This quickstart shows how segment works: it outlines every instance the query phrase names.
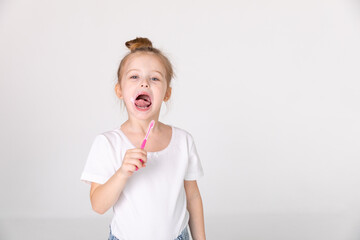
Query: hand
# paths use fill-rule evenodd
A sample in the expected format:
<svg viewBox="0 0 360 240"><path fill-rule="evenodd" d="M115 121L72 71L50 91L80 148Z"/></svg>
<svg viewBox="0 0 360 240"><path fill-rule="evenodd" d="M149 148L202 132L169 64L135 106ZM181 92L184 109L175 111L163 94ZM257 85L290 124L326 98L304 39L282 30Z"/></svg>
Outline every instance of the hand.
<svg viewBox="0 0 360 240"><path fill-rule="evenodd" d="M119 169L120 173L127 177L129 177L136 171L141 168L146 167L147 157L147 152L143 149L139 148L136 148L132 149L128 149L125 154L122 164L122 165Z"/></svg>

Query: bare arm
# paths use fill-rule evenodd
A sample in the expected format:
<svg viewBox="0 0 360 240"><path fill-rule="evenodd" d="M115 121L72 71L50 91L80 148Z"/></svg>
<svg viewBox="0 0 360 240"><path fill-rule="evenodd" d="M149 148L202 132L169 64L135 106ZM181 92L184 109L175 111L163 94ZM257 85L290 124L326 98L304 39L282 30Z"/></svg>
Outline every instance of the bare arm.
<svg viewBox="0 0 360 240"><path fill-rule="evenodd" d="M187 203L187 208L189 212L190 216L189 225L191 233L192 236L194 240L206 240L205 233L204 218L202 201L200 193L196 181L184 181L184 185L186 193Z"/></svg>
<svg viewBox="0 0 360 240"><path fill-rule="evenodd" d="M113 206L118 199L121 193L127 182L127 178L118 171L104 184L101 184L92 182L90 192L90 198L92 207L94 211L100 214L104 214L107 210Z"/></svg>
<svg viewBox="0 0 360 240"><path fill-rule="evenodd" d="M124 157L122 165L115 173L106 183L102 184L92 182L90 192L90 198L92 207L94 211L100 214L104 214L107 210L113 206L118 199L124 188L126 184L128 178L131 177L134 172L141 168L146 167L147 157L147 153L145 150L136 148L134 149L128 149ZM144 163L139 160L142 159Z"/></svg>

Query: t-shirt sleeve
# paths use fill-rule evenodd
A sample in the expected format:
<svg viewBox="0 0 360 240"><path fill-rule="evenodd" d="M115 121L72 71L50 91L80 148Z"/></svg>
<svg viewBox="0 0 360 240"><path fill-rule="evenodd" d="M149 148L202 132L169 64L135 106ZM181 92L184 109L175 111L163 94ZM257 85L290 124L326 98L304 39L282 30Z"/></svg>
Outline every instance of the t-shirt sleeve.
<svg viewBox="0 0 360 240"><path fill-rule="evenodd" d="M185 175L184 180L196 180L203 176L204 174L202 166L196 147L195 143L192 136L190 134L190 143L188 165L187 171Z"/></svg>
<svg viewBox="0 0 360 240"><path fill-rule="evenodd" d="M91 184L91 182L95 182L100 184L104 184L116 171L115 166L115 160L111 152L111 146L108 140L105 135L99 133L95 138L90 149L84 169L81 176L80 180L86 183Z"/></svg>

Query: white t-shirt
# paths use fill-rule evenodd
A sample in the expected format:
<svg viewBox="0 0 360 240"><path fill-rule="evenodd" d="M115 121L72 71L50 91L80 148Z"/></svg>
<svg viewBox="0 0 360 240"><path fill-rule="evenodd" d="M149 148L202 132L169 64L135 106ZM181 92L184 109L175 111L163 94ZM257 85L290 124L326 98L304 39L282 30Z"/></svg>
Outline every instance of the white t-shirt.
<svg viewBox="0 0 360 240"><path fill-rule="evenodd" d="M192 135L186 131L177 127L170 125L172 128L172 135L169 145L161 151L157 152L147 152L148 160L145 168L142 168L135 172L128 180L125 187L113 207L114 214L112 219L111 226L112 233L120 240L141 240L150 238L160 240L172 240L176 238L187 225L189 220L189 214L187 210L186 197L184 186L184 180L196 180L204 175L203 170ZM96 136L91 147L85 166L81 176L81 180L90 184L93 182L104 184L121 167L124 156L127 150L135 147L119 128L102 133Z"/></svg>

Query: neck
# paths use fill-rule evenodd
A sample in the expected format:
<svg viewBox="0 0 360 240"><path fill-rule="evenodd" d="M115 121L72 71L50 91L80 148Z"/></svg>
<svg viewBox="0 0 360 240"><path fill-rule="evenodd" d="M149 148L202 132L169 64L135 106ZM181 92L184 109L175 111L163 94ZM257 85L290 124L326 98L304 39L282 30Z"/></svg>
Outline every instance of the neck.
<svg viewBox="0 0 360 240"><path fill-rule="evenodd" d="M154 120L155 123L151 131L156 132L158 132L162 123L157 120L159 119L146 119L142 120L129 118L122 126L123 127L129 131L138 134L136 133L141 134L145 136L145 135L147 132L151 121Z"/></svg>

